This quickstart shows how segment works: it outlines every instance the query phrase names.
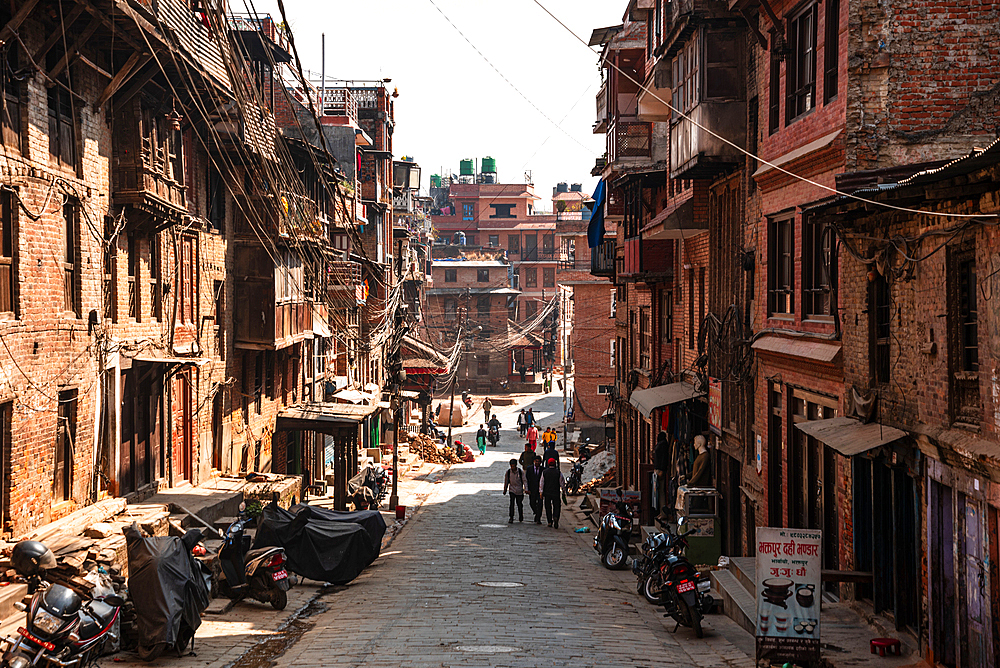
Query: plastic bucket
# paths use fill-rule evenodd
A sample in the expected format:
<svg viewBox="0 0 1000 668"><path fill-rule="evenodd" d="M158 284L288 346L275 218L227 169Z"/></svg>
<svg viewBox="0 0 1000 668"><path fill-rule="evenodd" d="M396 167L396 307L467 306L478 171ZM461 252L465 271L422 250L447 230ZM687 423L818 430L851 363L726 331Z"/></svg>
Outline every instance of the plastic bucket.
<svg viewBox="0 0 1000 668"><path fill-rule="evenodd" d="M401 520L405 519L406 507L402 505L396 505L396 519Z"/></svg>

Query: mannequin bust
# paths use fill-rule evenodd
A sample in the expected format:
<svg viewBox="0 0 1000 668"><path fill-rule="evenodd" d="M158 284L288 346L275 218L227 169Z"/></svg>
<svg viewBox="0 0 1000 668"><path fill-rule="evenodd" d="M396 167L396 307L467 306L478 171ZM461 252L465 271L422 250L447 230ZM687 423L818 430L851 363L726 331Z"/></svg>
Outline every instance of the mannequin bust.
<svg viewBox="0 0 1000 668"><path fill-rule="evenodd" d="M703 435L697 435L694 440L694 444L698 452L693 465L691 478L688 483L688 487L710 487L712 483L709 456L706 439Z"/></svg>

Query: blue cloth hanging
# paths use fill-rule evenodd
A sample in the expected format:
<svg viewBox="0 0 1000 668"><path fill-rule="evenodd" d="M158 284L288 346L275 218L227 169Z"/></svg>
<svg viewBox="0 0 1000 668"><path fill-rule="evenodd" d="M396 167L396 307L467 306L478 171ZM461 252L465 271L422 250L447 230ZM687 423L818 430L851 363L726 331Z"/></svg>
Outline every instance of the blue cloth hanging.
<svg viewBox="0 0 1000 668"><path fill-rule="evenodd" d="M588 244L590 248L594 248L601 244L605 235L604 214L606 194L606 188L605 181L601 178L593 195L594 202L592 209L593 212L588 227Z"/></svg>

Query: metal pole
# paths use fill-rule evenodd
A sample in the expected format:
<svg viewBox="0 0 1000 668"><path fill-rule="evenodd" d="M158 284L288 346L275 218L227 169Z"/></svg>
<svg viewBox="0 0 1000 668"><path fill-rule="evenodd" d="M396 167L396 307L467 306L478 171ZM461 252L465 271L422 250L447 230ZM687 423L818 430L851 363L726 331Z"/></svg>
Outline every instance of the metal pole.
<svg viewBox="0 0 1000 668"><path fill-rule="evenodd" d="M453 412L454 405L455 387L457 380L457 368L452 378L450 399L448 433L447 443L448 447L453 447L452 436ZM460 325L458 336L458 344L461 345L462 329ZM459 359L461 361L461 355Z"/></svg>
<svg viewBox="0 0 1000 668"><path fill-rule="evenodd" d="M400 424L400 420L399 416L400 410L400 394L401 386L397 385L395 395L393 398L394 421L393 458L393 467L392 490L389 501L390 508L394 510L398 507L398 490L397 483L399 471L398 466L398 447Z"/></svg>
<svg viewBox="0 0 1000 668"><path fill-rule="evenodd" d="M321 34L321 81L320 104L320 116L325 116L325 82L326 84L325 75L325 32Z"/></svg>

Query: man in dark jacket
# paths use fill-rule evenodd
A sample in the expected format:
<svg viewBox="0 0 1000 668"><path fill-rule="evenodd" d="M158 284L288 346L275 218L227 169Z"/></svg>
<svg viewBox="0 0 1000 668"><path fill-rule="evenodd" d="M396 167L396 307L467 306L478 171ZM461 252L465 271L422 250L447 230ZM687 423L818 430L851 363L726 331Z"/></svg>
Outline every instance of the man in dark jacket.
<svg viewBox="0 0 1000 668"><path fill-rule="evenodd" d="M534 514L534 523L541 524L542 509L543 507L540 491L540 485L543 472L542 461L541 457L535 456L530 449L530 444L526 444L526 452L531 453L533 457L533 463L529 466L525 468L529 498L530 507Z"/></svg>
<svg viewBox="0 0 1000 668"><path fill-rule="evenodd" d="M560 460L559 455L555 447L555 443L551 441L546 444L546 447L542 455L542 459L547 462L551 459L556 459L557 468Z"/></svg>
<svg viewBox="0 0 1000 668"><path fill-rule="evenodd" d="M520 454L519 461L523 469L527 472L529 468L531 468L536 458L535 454L530 447L530 443L525 443L524 451Z"/></svg>
<svg viewBox="0 0 1000 668"><path fill-rule="evenodd" d="M565 491L565 480L554 458L549 458L546 467L542 472L541 485L541 493L544 503L546 518L549 526L558 529L561 506L561 496Z"/></svg>

